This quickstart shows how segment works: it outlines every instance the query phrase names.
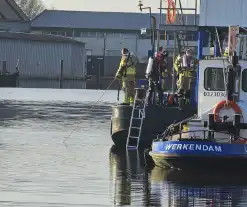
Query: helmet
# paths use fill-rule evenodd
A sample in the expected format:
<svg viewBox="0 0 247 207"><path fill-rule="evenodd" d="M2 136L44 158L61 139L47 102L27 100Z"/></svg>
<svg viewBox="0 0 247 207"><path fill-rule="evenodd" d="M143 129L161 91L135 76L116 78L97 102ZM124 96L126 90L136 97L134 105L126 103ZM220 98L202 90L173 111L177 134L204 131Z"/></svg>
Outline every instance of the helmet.
<svg viewBox="0 0 247 207"><path fill-rule="evenodd" d="M129 52L129 50L127 48L123 48L121 52L122 55L130 53Z"/></svg>
<svg viewBox="0 0 247 207"><path fill-rule="evenodd" d="M191 55L192 54L192 50L189 48L188 47L185 51L186 56L187 55Z"/></svg>
<svg viewBox="0 0 247 207"><path fill-rule="evenodd" d="M192 53L192 49L188 48L184 51L187 53Z"/></svg>
<svg viewBox="0 0 247 207"><path fill-rule="evenodd" d="M165 57L169 56L168 55L168 53L163 49L162 48L161 54Z"/></svg>
<svg viewBox="0 0 247 207"><path fill-rule="evenodd" d="M159 48L159 51L162 51L163 49L163 47L161 45Z"/></svg>

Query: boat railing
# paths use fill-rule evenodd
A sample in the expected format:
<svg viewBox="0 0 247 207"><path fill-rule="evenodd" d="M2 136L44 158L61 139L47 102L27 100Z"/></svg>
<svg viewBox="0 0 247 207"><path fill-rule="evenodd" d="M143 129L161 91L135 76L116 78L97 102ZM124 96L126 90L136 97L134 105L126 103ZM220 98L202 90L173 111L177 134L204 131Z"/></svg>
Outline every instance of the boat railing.
<svg viewBox="0 0 247 207"><path fill-rule="evenodd" d="M161 140L166 141L171 140L168 138L171 138L175 136L178 136L178 140L191 140L195 139L200 140L200 138L205 141L206 140L214 141L215 139L215 133L220 134L224 134L229 136L229 142L231 143L238 140L246 140L247 142L247 138L242 137L238 135L225 131L211 130L205 129L201 129L199 130L180 131L178 132L172 133L172 132L162 136L158 136L156 140ZM200 134L198 137L198 132L203 134L203 136L202 138ZM182 136L185 134L189 134L189 136Z"/></svg>

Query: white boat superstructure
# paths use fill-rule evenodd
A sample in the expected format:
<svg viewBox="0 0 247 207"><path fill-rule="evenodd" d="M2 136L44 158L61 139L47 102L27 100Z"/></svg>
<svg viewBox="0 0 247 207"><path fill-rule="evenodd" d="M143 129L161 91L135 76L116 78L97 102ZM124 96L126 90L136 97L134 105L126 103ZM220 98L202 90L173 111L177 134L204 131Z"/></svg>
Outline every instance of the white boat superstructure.
<svg viewBox="0 0 247 207"><path fill-rule="evenodd" d="M202 130L209 127L212 130L227 131L247 139L247 129L244 123L247 122L247 60L246 56L247 44L247 35L238 35L237 31L232 32L232 28L236 28L236 26L229 26L229 43L228 47L230 56L203 60L199 60L198 94L198 118L190 120L187 124L186 131L194 131L194 132L190 132L189 136L194 137L202 137L204 136L202 131L195 132L197 130ZM214 137L217 142L229 142L229 136L225 134L214 133ZM239 61L235 58L240 57ZM222 127L224 123L226 127ZM234 123L239 122L241 123Z"/></svg>

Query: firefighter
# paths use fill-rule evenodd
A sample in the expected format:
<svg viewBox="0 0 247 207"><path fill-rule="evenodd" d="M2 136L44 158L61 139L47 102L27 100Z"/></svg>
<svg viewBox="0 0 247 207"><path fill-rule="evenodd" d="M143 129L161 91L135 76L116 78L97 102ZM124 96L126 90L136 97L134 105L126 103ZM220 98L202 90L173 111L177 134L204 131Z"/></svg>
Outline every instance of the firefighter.
<svg viewBox="0 0 247 207"><path fill-rule="evenodd" d="M156 89L158 93L159 100L159 104L163 104L163 91L161 85L160 77L162 76L162 72L166 71L165 70L166 64L164 59L167 57L167 53L164 50L157 52L153 62L152 68L148 76L149 82L149 89L148 102L150 102L154 94L155 90Z"/></svg>
<svg viewBox="0 0 247 207"><path fill-rule="evenodd" d="M196 70L197 70L198 60L192 56L192 50L190 49L186 49L185 54L181 56L179 55L176 59L174 64L174 68L178 75L177 86L178 92L178 96L184 96L188 102L190 99L190 93L192 80L195 78Z"/></svg>
<svg viewBox="0 0 247 207"><path fill-rule="evenodd" d="M122 89L124 92L124 96L123 103L132 105L134 102L134 96L135 80L136 70L137 58L135 58L133 54L131 54L127 48L123 48L121 52L122 54L122 56L119 67L116 74L116 79L121 80L122 80Z"/></svg>

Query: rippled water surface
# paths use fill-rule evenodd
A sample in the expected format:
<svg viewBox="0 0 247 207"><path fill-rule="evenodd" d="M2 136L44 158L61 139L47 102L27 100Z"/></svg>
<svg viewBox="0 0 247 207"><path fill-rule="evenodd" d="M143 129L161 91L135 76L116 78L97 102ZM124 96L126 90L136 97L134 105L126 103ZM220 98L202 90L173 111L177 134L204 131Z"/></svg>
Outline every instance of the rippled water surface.
<svg viewBox="0 0 247 207"><path fill-rule="evenodd" d="M1 100L0 105L0 125L1 129L0 144L0 206L60 207L83 206L89 207L94 206L175 206L183 207L190 206L234 206L247 206L246 178L226 177L222 174L208 177L204 175L187 175L176 172L166 171L156 168L149 170L144 167L143 155L137 156L133 151L128 155L117 151L113 148L109 133L111 106L116 100L117 91L109 91L103 96L102 101L92 109L98 98L102 95L104 91L32 89L0 89ZM72 135L66 139L66 147L62 141L73 131Z"/></svg>

